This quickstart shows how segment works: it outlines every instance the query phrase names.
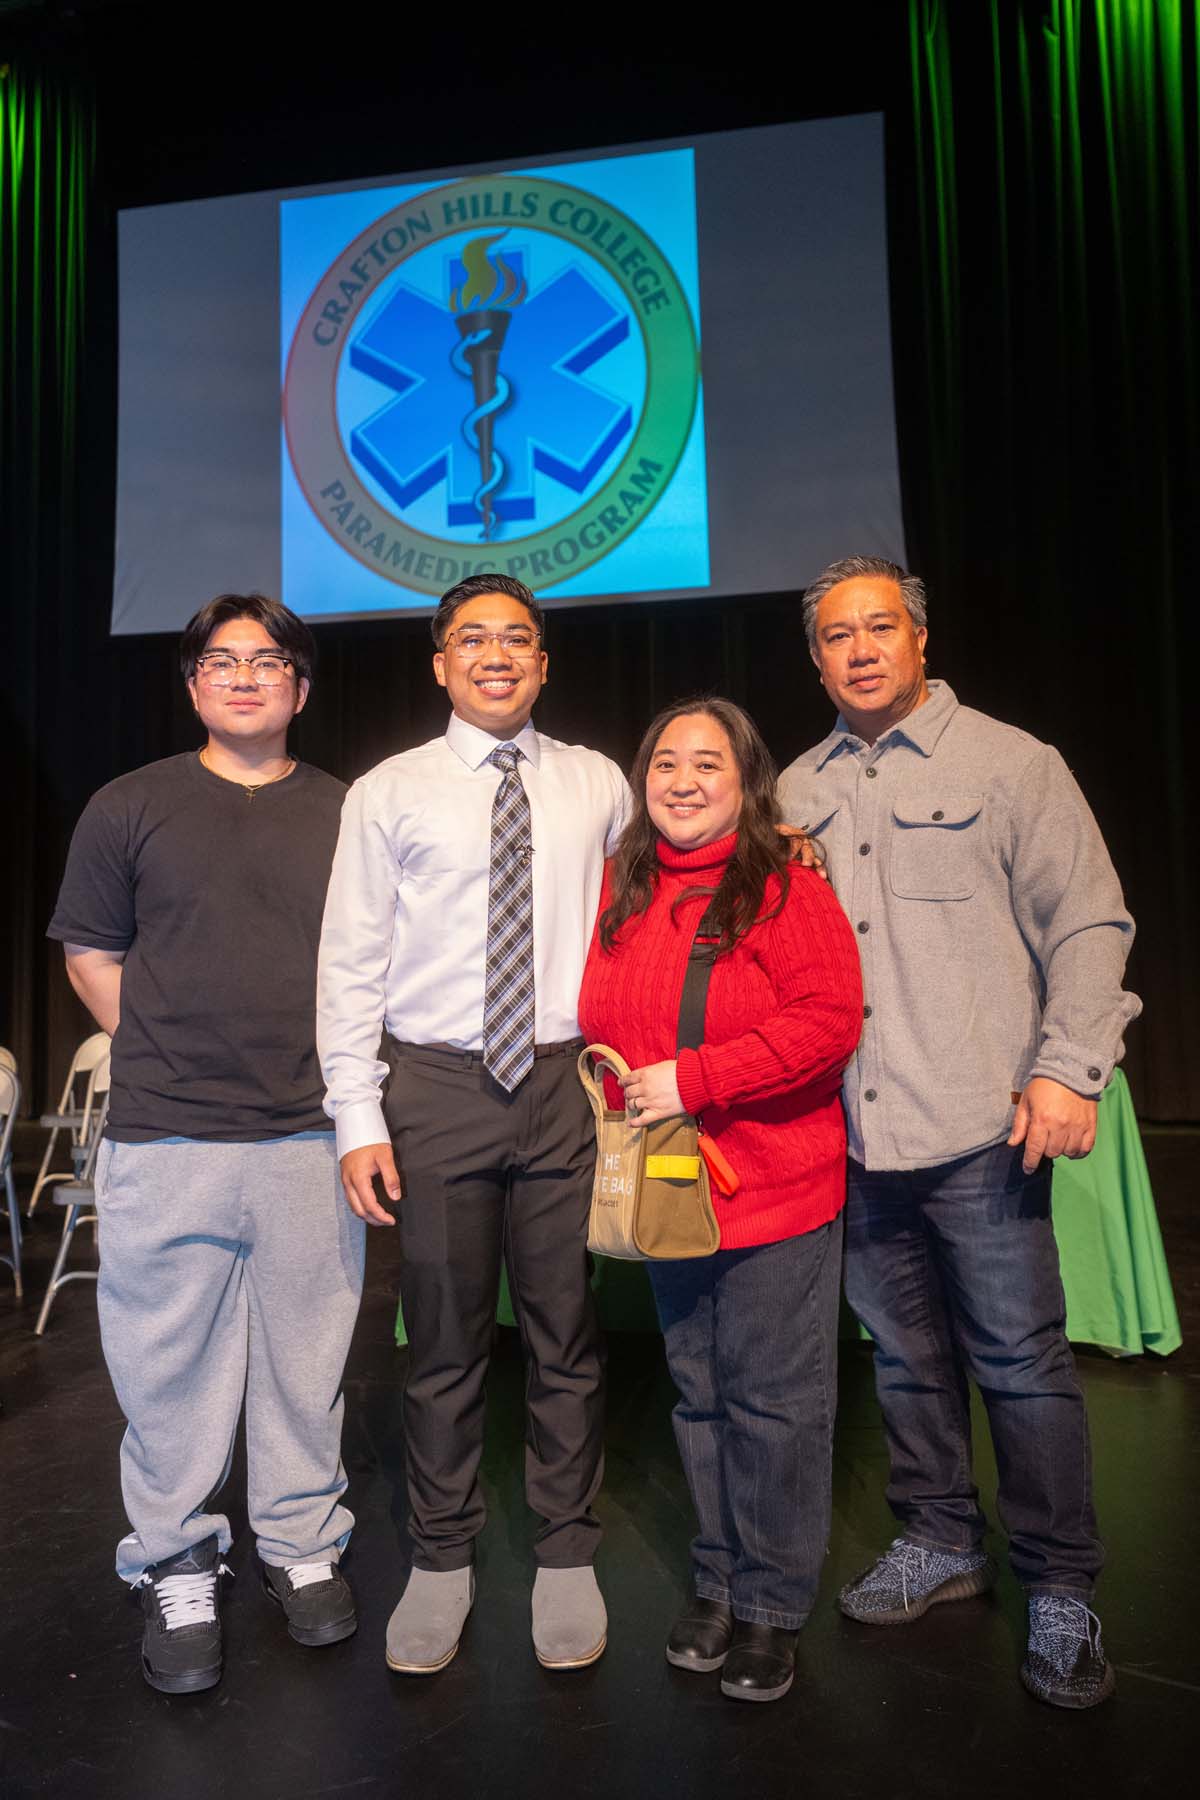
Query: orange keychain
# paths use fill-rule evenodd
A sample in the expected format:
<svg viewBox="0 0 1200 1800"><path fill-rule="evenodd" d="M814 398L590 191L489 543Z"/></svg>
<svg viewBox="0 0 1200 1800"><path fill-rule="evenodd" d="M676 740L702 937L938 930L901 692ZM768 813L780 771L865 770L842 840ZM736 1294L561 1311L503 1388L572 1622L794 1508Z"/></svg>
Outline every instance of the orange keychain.
<svg viewBox="0 0 1200 1800"><path fill-rule="evenodd" d="M698 1146L708 1168L713 1183L722 1196L731 1197L737 1190L740 1184L739 1177L712 1138L708 1134L701 1132L698 1138Z"/></svg>

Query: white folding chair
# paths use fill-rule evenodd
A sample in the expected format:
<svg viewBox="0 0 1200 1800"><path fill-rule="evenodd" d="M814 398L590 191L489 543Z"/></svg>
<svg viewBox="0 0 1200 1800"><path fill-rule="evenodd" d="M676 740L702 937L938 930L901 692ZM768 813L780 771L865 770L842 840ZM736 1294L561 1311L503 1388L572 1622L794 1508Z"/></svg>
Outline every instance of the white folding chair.
<svg viewBox="0 0 1200 1800"><path fill-rule="evenodd" d="M0 1046L0 1068L5 1068L15 1073L17 1069L17 1062L13 1052L4 1046Z"/></svg>
<svg viewBox="0 0 1200 1800"><path fill-rule="evenodd" d="M110 1056L111 1040L106 1032L96 1032L84 1040L74 1053L56 1111L42 1115L40 1125L50 1133L29 1201L28 1216L32 1217L43 1188L52 1180L71 1180L71 1175L51 1176L49 1172L59 1135L65 1131L69 1133L73 1150L84 1141L84 1132L93 1107L95 1070Z"/></svg>
<svg viewBox="0 0 1200 1800"><path fill-rule="evenodd" d="M106 1059L103 1069L102 1097L89 1122L89 1134L84 1145L74 1147L73 1153L78 1159L78 1169L72 1177L48 1177L59 1184L54 1189L54 1202L66 1208L61 1241L35 1328L35 1336L44 1333L53 1301L60 1289L74 1280L98 1280L95 1269L64 1271L76 1227L81 1224L96 1225L94 1175L108 1107L108 1068Z"/></svg>
<svg viewBox="0 0 1200 1800"><path fill-rule="evenodd" d="M0 1260L13 1270L16 1297L20 1299L23 1295L21 1251L22 1247L21 1228L13 1175L12 1141L20 1100L20 1087L14 1063L0 1062L0 1173L4 1184L11 1237L12 1255L0 1255ZM0 1052L6 1059L10 1053Z"/></svg>

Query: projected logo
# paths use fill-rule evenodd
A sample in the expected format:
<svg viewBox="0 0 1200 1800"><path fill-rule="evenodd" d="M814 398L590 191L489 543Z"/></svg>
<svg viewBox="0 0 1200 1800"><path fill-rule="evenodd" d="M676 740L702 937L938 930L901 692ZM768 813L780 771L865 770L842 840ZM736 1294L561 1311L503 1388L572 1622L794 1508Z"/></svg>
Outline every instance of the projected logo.
<svg viewBox="0 0 1200 1800"><path fill-rule="evenodd" d="M691 433L700 388L696 328L682 283L654 240L628 215L583 189L533 176L483 176L436 187L394 208L345 246L311 294L291 341L284 386L284 420L291 466L314 515L349 555L387 580L433 594L471 573L499 568L544 588L599 563L637 531L670 488ZM702 466L699 524L704 524Z"/></svg>

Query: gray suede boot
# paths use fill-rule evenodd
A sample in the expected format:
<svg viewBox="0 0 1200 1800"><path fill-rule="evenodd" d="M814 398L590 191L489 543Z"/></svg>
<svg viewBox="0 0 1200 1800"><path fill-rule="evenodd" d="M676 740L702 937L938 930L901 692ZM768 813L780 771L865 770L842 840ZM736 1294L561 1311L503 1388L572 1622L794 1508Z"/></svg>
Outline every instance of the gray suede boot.
<svg viewBox="0 0 1200 1800"><path fill-rule="evenodd" d="M587 1666L598 1659L606 1647L607 1612L591 1565L569 1568L538 1568L532 1595L532 1637L538 1661L548 1669L573 1669Z"/></svg>
<svg viewBox="0 0 1200 1800"><path fill-rule="evenodd" d="M403 1596L389 1619L386 1637L386 1661L391 1670L408 1674L431 1674L445 1667L456 1654L465 1622L473 1602L475 1589L474 1572L469 1568L442 1573L413 1568Z"/></svg>

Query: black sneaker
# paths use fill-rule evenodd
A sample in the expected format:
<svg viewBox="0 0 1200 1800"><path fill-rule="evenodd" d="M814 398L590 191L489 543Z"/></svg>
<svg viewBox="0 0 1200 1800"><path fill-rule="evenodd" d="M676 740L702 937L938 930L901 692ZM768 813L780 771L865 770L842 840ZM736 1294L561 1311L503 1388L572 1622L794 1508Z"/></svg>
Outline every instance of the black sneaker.
<svg viewBox="0 0 1200 1800"><path fill-rule="evenodd" d="M174 1694L204 1690L217 1684L222 1674L222 1648L219 1609L218 1577L229 1570L219 1562L217 1536L212 1535L197 1545L147 1568L137 1584L145 1617L142 1645L142 1671L147 1682L158 1691Z"/></svg>
<svg viewBox="0 0 1200 1800"><path fill-rule="evenodd" d="M1085 1709L1098 1704L1113 1694L1116 1676L1102 1649L1099 1620L1083 1601L1061 1594L1032 1594L1029 1600L1029 1626L1026 1658L1020 1672L1023 1684L1037 1699L1062 1708Z"/></svg>
<svg viewBox="0 0 1200 1800"><path fill-rule="evenodd" d="M301 1645L320 1646L334 1643L349 1637L356 1631L357 1625L354 1597L336 1562L320 1562L281 1566L263 1565L263 1586L268 1595L280 1605L286 1617L290 1636Z"/></svg>

